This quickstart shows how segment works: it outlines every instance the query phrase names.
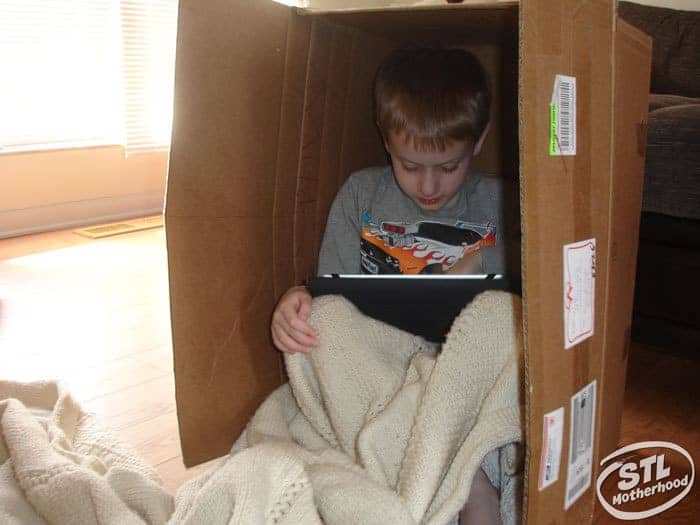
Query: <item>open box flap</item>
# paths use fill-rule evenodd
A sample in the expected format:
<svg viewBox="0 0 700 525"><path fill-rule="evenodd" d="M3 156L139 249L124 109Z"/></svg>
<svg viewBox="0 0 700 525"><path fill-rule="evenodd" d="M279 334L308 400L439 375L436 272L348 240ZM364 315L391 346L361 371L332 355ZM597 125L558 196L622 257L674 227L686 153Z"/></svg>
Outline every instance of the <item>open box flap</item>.
<svg viewBox="0 0 700 525"><path fill-rule="evenodd" d="M485 7L489 8L513 6L519 4L518 0L461 0L457 2L449 2L445 0L276 0L289 5L293 5L305 11L313 13L342 12L377 11L383 11L405 9L420 9Z"/></svg>
<svg viewBox="0 0 700 525"><path fill-rule="evenodd" d="M603 381L600 393L601 419L605 423L599 430L600 454L606 457L620 445L619 440L631 330L631 315L633 304L642 198L648 109L648 94L650 90L651 58L651 38L622 20L617 18L614 46L614 123L612 168L614 176L611 187L610 237L606 307Z"/></svg>
<svg viewBox="0 0 700 525"><path fill-rule="evenodd" d="M193 0L180 1L175 89L175 110L165 213L170 287L176 394L184 463L190 466L227 452L234 438L266 395L282 380L278 356L269 343L269 318L274 304L272 231L281 99L287 47L291 8L266 0L251 2L210 1L205 8Z"/></svg>

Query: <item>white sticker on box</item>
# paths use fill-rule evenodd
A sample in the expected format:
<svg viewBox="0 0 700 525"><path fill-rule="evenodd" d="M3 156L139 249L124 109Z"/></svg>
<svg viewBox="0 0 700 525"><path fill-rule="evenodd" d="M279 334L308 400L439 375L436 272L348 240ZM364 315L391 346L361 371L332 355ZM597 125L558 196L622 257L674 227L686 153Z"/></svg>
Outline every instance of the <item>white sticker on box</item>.
<svg viewBox="0 0 700 525"><path fill-rule="evenodd" d="M581 242L565 245L563 249L564 268L563 277L564 332L564 349L568 349L594 334L595 278L596 254L596 239L589 239Z"/></svg>
<svg viewBox="0 0 700 525"><path fill-rule="evenodd" d="M591 486L593 445L595 420L596 390L596 381L594 380L578 392L571 398L570 435L566 488L564 508L567 509Z"/></svg>
<svg viewBox="0 0 700 525"><path fill-rule="evenodd" d="M549 153L554 156L567 155L576 155L576 77L561 75L556 75L550 105L550 138Z"/></svg>
<svg viewBox="0 0 700 525"><path fill-rule="evenodd" d="M561 456L563 436L564 418L564 406L557 409L544 415L543 431L542 450L540 465L538 488L541 491L559 479L560 462Z"/></svg>

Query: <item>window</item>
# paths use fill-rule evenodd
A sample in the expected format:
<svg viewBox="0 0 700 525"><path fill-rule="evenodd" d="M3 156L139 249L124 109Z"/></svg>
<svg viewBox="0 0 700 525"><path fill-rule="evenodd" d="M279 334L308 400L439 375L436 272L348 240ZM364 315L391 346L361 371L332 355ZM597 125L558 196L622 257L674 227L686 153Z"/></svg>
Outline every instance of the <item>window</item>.
<svg viewBox="0 0 700 525"><path fill-rule="evenodd" d="M170 141L177 5L177 0L0 0L0 70L2 74L0 85L0 149L32 149L107 144L124 144L128 153L167 148Z"/></svg>
<svg viewBox="0 0 700 525"><path fill-rule="evenodd" d="M127 154L142 151L169 147L172 120L174 65L177 18L177 0L124 0L120 2L123 52L123 73L125 108L125 129Z"/></svg>

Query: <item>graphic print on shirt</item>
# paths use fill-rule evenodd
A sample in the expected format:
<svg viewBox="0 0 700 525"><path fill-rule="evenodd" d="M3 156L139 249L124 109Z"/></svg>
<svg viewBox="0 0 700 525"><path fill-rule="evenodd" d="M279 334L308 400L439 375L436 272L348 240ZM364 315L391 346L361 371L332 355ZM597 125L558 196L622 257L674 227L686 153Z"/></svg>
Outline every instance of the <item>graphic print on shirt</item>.
<svg viewBox="0 0 700 525"><path fill-rule="evenodd" d="M447 270L463 257L476 252L482 247L492 246L496 245L496 226L492 223L481 224L461 220L450 223L426 220L422 220L412 223L387 221L373 222L369 213L365 212L362 217L361 240L361 260L362 274L410 274L431 273L436 269L440 272Z"/></svg>

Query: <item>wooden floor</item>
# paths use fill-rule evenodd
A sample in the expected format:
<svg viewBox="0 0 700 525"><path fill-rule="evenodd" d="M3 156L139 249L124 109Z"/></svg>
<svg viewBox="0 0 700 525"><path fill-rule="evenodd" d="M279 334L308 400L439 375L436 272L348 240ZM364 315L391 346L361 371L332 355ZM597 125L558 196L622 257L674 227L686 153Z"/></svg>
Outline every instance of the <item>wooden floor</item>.
<svg viewBox="0 0 700 525"><path fill-rule="evenodd" d="M185 480L203 471L208 465L186 470L181 461L175 407L169 316L165 238L161 228L94 240L64 231L0 240L0 377L14 379L62 379L81 401L136 448L148 463L156 466L171 493ZM672 441L686 448L698 461L700 457L700 412L697 401L700 397L700 348L697 355L684 355L656 348L634 345L631 353L621 442L625 444L648 440ZM688 517L700 515L700 500L697 484L692 493L680 505L644 523L691 523ZM599 508L596 512L596 523L617 523Z"/></svg>
<svg viewBox="0 0 700 525"><path fill-rule="evenodd" d="M624 445L645 441L667 441L682 446L694 458L696 471L700 465L700 347L694 354L642 345L634 344L630 354L620 441ZM645 525L670 524L679 525L700 523L700 489L697 478L691 492L678 504L658 515L641 521ZM624 523L607 515L602 506L597 506L595 524Z"/></svg>
<svg viewBox="0 0 700 525"><path fill-rule="evenodd" d="M669 350L665 351L654 347L636 345L628 367L628 376L621 433L623 443L647 440L661 440L674 442L682 446L696 458L697 463L700 457L700 348L695 356L689 356Z"/></svg>
<svg viewBox="0 0 700 525"><path fill-rule="evenodd" d="M164 231L160 228L95 240L64 231L0 240L0 378L28 380L39 379L61 379L87 409L96 413L126 441L134 445L148 463L156 467L171 493L184 481L201 472L206 466L186 470L181 461L174 392Z"/></svg>

